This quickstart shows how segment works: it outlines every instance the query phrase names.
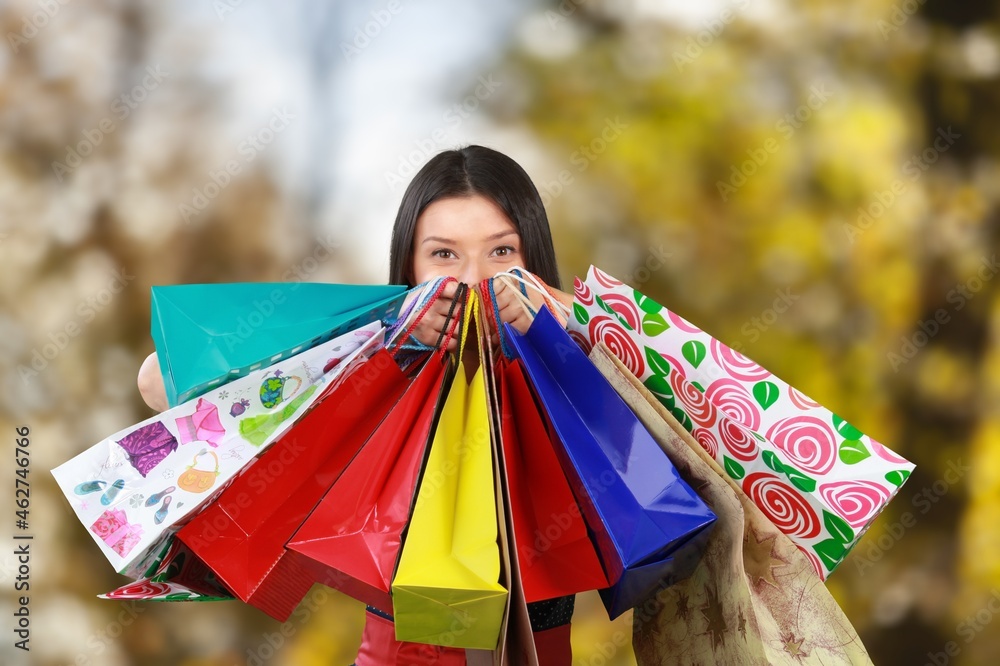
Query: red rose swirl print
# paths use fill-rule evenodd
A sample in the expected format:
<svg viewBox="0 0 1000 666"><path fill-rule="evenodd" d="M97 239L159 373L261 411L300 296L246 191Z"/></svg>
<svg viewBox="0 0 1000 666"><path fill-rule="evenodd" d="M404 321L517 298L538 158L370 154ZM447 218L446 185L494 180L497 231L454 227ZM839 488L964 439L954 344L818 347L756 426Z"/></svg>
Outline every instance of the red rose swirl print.
<svg viewBox="0 0 1000 666"><path fill-rule="evenodd" d="M705 428L695 427L692 433L693 437L705 451L715 459L718 459L718 442L714 433L710 430Z"/></svg>
<svg viewBox="0 0 1000 666"><path fill-rule="evenodd" d="M800 544L795 544L798 549L806 558L812 566L819 576L820 580L825 580L828 573L817 556Z"/></svg>
<svg viewBox="0 0 1000 666"><path fill-rule="evenodd" d="M889 500L891 495L888 489L876 482L861 480L850 480L825 483L819 486L819 492L825 503L848 522L854 528L862 527L872 520Z"/></svg>
<svg viewBox="0 0 1000 666"><path fill-rule="evenodd" d="M760 453L759 442L746 427L724 414L718 417L718 431L725 449L734 457L739 460L746 461L756 460Z"/></svg>
<svg viewBox="0 0 1000 666"><path fill-rule="evenodd" d="M909 461L899 456L874 439L869 438L873 450L878 457L893 464L908 466L910 465Z"/></svg>
<svg viewBox="0 0 1000 666"><path fill-rule="evenodd" d="M822 407L821 405L806 396L800 391L789 385L788 390L789 398L794 405L801 410L805 411L814 408Z"/></svg>
<svg viewBox="0 0 1000 666"><path fill-rule="evenodd" d="M573 339L588 356L592 349L592 345L590 341L587 337L575 330L569 330L568 333L571 339Z"/></svg>
<svg viewBox="0 0 1000 666"><path fill-rule="evenodd" d="M713 338L710 344L711 353L716 363L720 366L733 378L741 381L756 382L769 377L772 373L750 359Z"/></svg>
<svg viewBox="0 0 1000 666"><path fill-rule="evenodd" d="M783 419L775 423L766 433L766 437L794 463L804 471L818 475L824 475L832 469L836 460L836 435L827 423L815 417L803 415Z"/></svg>
<svg viewBox="0 0 1000 666"><path fill-rule="evenodd" d="M759 430L761 422L761 410L741 384L731 379L720 379L709 385L706 395L709 400L726 414L751 429Z"/></svg>
<svg viewBox="0 0 1000 666"><path fill-rule="evenodd" d="M695 326L679 315L667 309L667 317L669 320L670 324L679 330L692 334L703 333L701 329Z"/></svg>
<svg viewBox="0 0 1000 666"><path fill-rule="evenodd" d="M609 275L602 271L601 269L594 267L594 273L593 271L594 278L601 286L612 289L617 287L624 286L624 283Z"/></svg>
<svg viewBox="0 0 1000 666"><path fill-rule="evenodd" d="M717 408L709 401L708 397L690 382L686 380L683 374L674 365L669 377L669 383L676 397L682 404L684 410L692 420L696 424L706 428L710 427L717 421Z"/></svg>
<svg viewBox="0 0 1000 666"><path fill-rule="evenodd" d="M615 355L636 377L641 378L645 372L645 363L641 351L623 328L620 323L608 316L600 315L591 319L588 330L589 337L595 344L599 341L603 341Z"/></svg>
<svg viewBox="0 0 1000 666"><path fill-rule="evenodd" d="M620 294L612 293L601 297L604 302L613 310L620 315L633 331L641 331L642 316L637 305L634 300Z"/></svg>
<svg viewBox="0 0 1000 666"><path fill-rule="evenodd" d="M743 481L743 489L750 499L771 521L778 529L788 536L807 539L816 537L820 533L821 525L819 518L807 501L796 489L782 481L779 477L771 473L757 472L748 475Z"/></svg>
<svg viewBox="0 0 1000 666"><path fill-rule="evenodd" d="M124 598L147 599L166 594L170 592L172 588L169 584L165 583L149 581L147 580L123 587L107 593L105 596L112 599L117 598Z"/></svg>
<svg viewBox="0 0 1000 666"><path fill-rule="evenodd" d="M574 277L574 294L583 306L590 306L594 304L594 295L590 287L577 277Z"/></svg>

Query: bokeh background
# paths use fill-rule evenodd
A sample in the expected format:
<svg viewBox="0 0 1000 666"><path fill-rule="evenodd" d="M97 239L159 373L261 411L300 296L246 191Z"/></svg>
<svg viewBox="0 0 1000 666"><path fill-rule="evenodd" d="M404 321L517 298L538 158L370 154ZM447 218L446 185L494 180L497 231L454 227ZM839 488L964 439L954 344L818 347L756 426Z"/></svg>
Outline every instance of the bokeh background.
<svg viewBox="0 0 1000 666"><path fill-rule="evenodd" d="M230 0L171 2L108 0L2 0L0 9L0 427L4 440L1 533L14 534L12 444L18 424L32 429L32 652L14 651L9 628L0 646L3 664L349 664L360 641L363 606L318 586L287 629L241 603L124 605L94 597L122 583L73 516L47 471L107 435L150 416L135 387L136 370L153 347L149 334L149 287L175 283L295 280L377 283L387 280L389 232L406 182L433 153L471 142L506 151L526 168L547 202L565 289L593 263L642 290L757 361L919 465L913 476L828 584L878 664L924 664L953 640L960 650L948 664L996 664L1000 656L1000 485L1000 293L997 274L1000 131L1000 3L939 0L578 0L487 3L401 0L365 2ZM581 595L572 631L578 663L634 663L628 646L602 655L631 618L609 622L595 596ZM3 627L12 626L14 558L5 546L0 562ZM34 354L74 324L77 332L42 369L27 373Z"/></svg>

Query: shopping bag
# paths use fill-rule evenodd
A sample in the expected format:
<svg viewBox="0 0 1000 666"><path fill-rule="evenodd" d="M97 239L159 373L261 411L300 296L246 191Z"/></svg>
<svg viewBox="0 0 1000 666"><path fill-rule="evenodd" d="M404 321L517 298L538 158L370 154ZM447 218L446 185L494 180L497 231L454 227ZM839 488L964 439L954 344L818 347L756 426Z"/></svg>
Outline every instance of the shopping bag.
<svg viewBox="0 0 1000 666"><path fill-rule="evenodd" d="M169 405L176 406L231 380L376 321L394 318L406 295L406 288L398 285L360 285L292 282L288 283L238 283L155 286L151 288L151 330Z"/></svg>
<svg viewBox="0 0 1000 666"><path fill-rule="evenodd" d="M403 393L409 382L384 348L368 359L360 358L344 368L341 382L248 468L211 504L178 532L177 537L205 562L236 596L282 622L288 618L315 581L312 571L285 549L285 545Z"/></svg>
<svg viewBox="0 0 1000 666"><path fill-rule="evenodd" d="M804 550L823 579L833 571L906 480L915 466L738 352L733 350L644 295L592 266L586 282L577 281L571 330L585 348L602 340L706 449L775 524Z"/></svg>
<svg viewBox="0 0 1000 666"><path fill-rule="evenodd" d="M505 479L510 498L514 537L520 564L519 572L527 603L608 587L608 583L579 506L563 471L519 361L501 359L495 372L499 385L502 420L501 426Z"/></svg>
<svg viewBox="0 0 1000 666"><path fill-rule="evenodd" d="M489 281L483 280L478 293L479 321L485 324L480 328L478 336L480 359L489 364L490 371L484 374L493 464L494 490L497 510L498 544L500 552L500 583L508 592L501 622L498 643L494 650L466 650L467 666L537 666L541 663L536 648L521 578L513 527L510 495L505 474L506 465L502 447L503 429L499 376L496 370L503 367L494 363L495 355L488 328L485 323L489 321L492 302L489 291L482 288ZM554 662L551 666L564 666L558 662Z"/></svg>
<svg viewBox="0 0 1000 666"><path fill-rule="evenodd" d="M107 593L98 596L105 599L155 601L216 601L231 600L235 597L219 582L209 567L199 559L180 541L175 538L164 544L162 556L156 559L147 575Z"/></svg>
<svg viewBox="0 0 1000 666"><path fill-rule="evenodd" d="M718 518L703 555L692 575L642 601L633 617L633 643L639 666L703 664L707 663L761 665L838 664L846 666L872 663L860 639L805 555L773 525L694 438L603 343L596 344L589 357L652 434L683 477L709 505Z"/></svg>
<svg viewBox="0 0 1000 666"><path fill-rule="evenodd" d="M683 480L641 424L547 309L540 310L524 336L505 323L509 337L558 437L557 453L597 540L598 550L611 587L601 590L602 599L612 620L630 608L665 579L679 580L691 572L716 516Z"/></svg>
<svg viewBox="0 0 1000 666"><path fill-rule="evenodd" d="M447 375L448 367L443 356L436 355L428 360L402 396L287 544L289 551L313 572L312 578L391 615L390 586L424 458Z"/></svg>
<svg viewBox="0 0 1000 666"><path fill-rule="evenodd" d="M189 401L110 436L51 471L62 491L115 570L134 579L141 577L165 541L202 506L211 501L257 454L265 449L321 396L323 388L343 373L336 360L348 363L357 355L368 356L382 346L383 328L376 322L243 377L202 399ZM225 435L212 428L204 432L212 441L184 439L187 419L204 410L205 401L220 407L217 413ZM299 378L297 389L287 384L282 403L268 412L258 396L268 377ZM251 420L260 425L259 419L266 419L267 437L247 439L241 434L244 421ZM290 403L296 406L291 413L285 409Z"/></svg>
<svg viewBox="0 0 1000 666"><path fill-rule="evenodd" d="M483 361L470 380L461 361L450 386L435 430L391 590L397 640L490 650L497 647L508 591L499 583L500 563L496 501ZM475 292L471 290L463 316L463 326L458 359L462 359L470 324L474 319L477 332L481 329Z"/></svg>

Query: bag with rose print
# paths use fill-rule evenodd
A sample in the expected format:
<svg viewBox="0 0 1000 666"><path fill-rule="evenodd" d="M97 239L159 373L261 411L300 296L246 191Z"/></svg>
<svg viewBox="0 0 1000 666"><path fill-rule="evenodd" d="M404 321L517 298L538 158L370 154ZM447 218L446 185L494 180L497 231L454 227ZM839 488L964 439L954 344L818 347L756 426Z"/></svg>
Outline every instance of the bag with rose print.
<svg viewBox="0 0 1000 666"><path fill-rule="evenodd" d="M586 350L602 341L683 425L774 524L805 553L823 580L833 571L910 475L915 466L765 369L635 289L592 266L585 281L576 280L574 310L567 329Z"/></svg>

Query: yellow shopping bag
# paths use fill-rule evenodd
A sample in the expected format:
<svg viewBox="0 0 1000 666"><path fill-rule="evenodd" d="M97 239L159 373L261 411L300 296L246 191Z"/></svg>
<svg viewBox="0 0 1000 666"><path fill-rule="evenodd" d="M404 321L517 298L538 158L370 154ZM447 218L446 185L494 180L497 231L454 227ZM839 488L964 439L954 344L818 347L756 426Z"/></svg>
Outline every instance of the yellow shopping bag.
<svg viewBox="0 0 1000 666"><path fill-rule="evenodd" d="M493 650L497 645L508 592L499 582L500 570L496 502L483 360L469 382L461 362L471 322L475 322L477 332L482 332L475 291L470 291L464 312L458 366L439 418L391 589L397 640L465 648Z"/></svg>

